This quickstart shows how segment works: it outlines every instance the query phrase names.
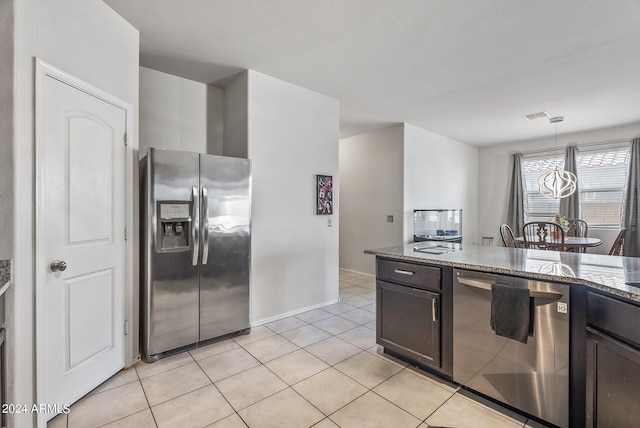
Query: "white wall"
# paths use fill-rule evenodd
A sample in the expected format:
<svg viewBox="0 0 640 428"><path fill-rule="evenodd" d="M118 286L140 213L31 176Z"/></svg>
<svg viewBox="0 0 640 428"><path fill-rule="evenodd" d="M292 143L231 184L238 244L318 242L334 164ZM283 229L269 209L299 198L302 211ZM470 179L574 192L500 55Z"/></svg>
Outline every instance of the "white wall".
<svg viewBox="0 0 640 428"><path fill-rule="evenodd" d="M404 143L404 242L411 242L413 238L413 209L462 209L462 227L463 243L478 243L477 207L478 203L478 152L476 148L409 124L405 124Z"/></svg>
<svg viewBox="0 0 640 428"><path fill-rule="evenodd" d="M148 147L152 147L203 153L207 153L207 103L208 89L206 84L186 79L140 66L140 156L146 154Z"/></svg>
<svg viewBox="0 0 640 428"><path fill-rule="evenodd" d="M223 90L141 67L141 145L205 152L252 159L252 321L256 324L338 300L338 203L334 205L333 227L327 227L327 216L315 216L315 174L338 175L338 148L339 104L337 100L253 71L244 71L227 83ZM334 199L339 195L336 179ZM190 111L189 118L180 116Z"/></svg>
<svg viewBox="0 0 640 428"><path fill-rule="evenodd" d="M206 153L217 155L223 155L224 119L224 89L212 86L213 85L207 85L207 111L206 116L207 138L207 148Z"/></svg>
<svg viewBox="0 0 640 428"><path fill-rule="evenodd" d="M13 17L13 0L0 0L0 58L3 58L0 62L0 228L3 232L3 237L0 241L0 260L11 259L13 254L13 198L12 194L13 182L12 142L13 134L13 73L14 67L13 54L14 32Z"/></svg>
<svg viewBox="0 0 640 428"><path fill-rule="evenodd" d="M248 72L246 71L241 73L231 81L224 88L224 103L223 134L224 138L223 149L223 155L242 158L247 158L248 140Z"/></svg>
<svg viewBox="0 0 640 428"><path fill-rule="evenodd" d="M145 156L148 147L153 147L223 155L223 146L224 90L220 88L140 66L140 157Z"/></svg>
<svg viewBox="0 0 640 428"><path fill-rule="evenodd" d="M257 324L336 301L338 297L338 257L339 203L334 204L333 227L327 226L327 215L315 215L315 201L316 195L315 174L338 176L339 104L337 100L249 69L248 74L248 155L252 163L252 322ZM334 184L334 202L338 201L339 188L337 179Z"/></svg>
<svg viewBox="0 0 640 428"><path fill-rule="evenodd" d="M478 242L477 212L478 198L477 194L478 152L476 148L406 123L380 130L340 140L341 223L340 240L340 267L375 274L375 259L362 253L365 249L376 248L410 242L413 240L413 209L463 209L463 242L470 243ZM386 223L387 215L394 215L394 223Z"/></svg>
<svg viewBox="0 0 640 428"><path fill-rule="evenodd" d="M375 274L375 257L363 253L365 249L379 248L399 244L403 238L403 157L404 125L398 125L340 140L339 147L340 201L340 267L361 272ZM394 223L387 222L387 215L394 215Z"/></svg>
<svg viewBox="0 0 640 428"><path fill-rule="evenodd" d="M14 189L14 217L15 237L13 251L15 259L15 285L8 293L8 316L9 402L31 405L35 401L34 380L35 351L34 346L34 270L44 268L34 266L34 177L38 176L34 168L34 103L34 57L37 57L106 91L133 105L135 111L134 128L130 133L130 157L136 159L138 139L137 122L139 58L139 33L101 0L20 0L14 2L15 22L14 135L13 139ZM10 426L21 428L34 426L34 413L10 415ZM130 286L138 288L136 283Z"/></svg>
<svg viewBox="0 0 640 428"><path fill-rule="evenodd" d="M480 236L494 236L494 245L502 245L499 233L499 226L506 222L508 195L510 183L511 165L510 155L517 152L524 152L542 149L553 149L555 145L555 133L548 138L510 143L486 147L479 149L479 169L478 220ZM561 153L567 144L571 143L582 144L632 138L640 134L640 122L635 124L571 134L558 134L558 146ZM589 235L603 240L603 245L597 248L587 250L590 252L607 254L617 234L617 230L598 229L589 227Z"/></svg>

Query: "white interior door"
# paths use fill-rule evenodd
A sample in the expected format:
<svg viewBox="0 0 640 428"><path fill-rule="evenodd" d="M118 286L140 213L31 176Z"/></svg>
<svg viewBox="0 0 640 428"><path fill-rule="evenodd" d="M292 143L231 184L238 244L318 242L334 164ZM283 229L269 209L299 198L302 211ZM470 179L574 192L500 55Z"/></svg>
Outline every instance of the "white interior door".
<svg viewBox="0 0 640 428"><path fill-rule="evenodd" d="M37 371L38 386L36 403L65 405L73 403L119 370L124 367L124 301L126 258L125 228L126 222L125 153L126 111L85 90L81 90L51 74L41 73L36 86L36 138L37 176L36 202L37 214L36 259L37 281L36 289ZM66 269L52 265L56 261L66 263ZM45 420L53 416L54 410Z"/></svg>

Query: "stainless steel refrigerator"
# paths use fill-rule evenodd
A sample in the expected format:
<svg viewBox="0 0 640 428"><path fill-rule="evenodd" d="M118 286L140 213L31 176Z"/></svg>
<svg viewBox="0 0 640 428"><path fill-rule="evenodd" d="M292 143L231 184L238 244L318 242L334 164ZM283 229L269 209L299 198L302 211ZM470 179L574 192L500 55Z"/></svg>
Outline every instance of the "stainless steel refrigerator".
<svg viewBox="0 0 640 428"><path fill-rule="evenodd" d="M144 361L154 361L168 354L223 337L250 331L250 253L251 231L251 181L250 160L188 152L150 148L140 163L141 189L141 344Z"/></svg>

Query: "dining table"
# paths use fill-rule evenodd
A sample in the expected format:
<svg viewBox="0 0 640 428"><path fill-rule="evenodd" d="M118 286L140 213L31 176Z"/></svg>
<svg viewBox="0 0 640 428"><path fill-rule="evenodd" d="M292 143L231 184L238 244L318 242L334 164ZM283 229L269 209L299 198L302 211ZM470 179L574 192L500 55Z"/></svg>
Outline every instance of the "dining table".
<svg viewBox="0 0 640 428"><path fill-rule="evenodd" d="M590 237L585 237L565 236L564 241L564 246L566 251L572 251L583 252L586 248L595 247L602 245L602 240L598 238ZM519 247L524 247L525 242L523 236L519 236L514 239ZM551 246L555 244L560 245L560 241L552 239L548 241ZM535 239L530 240L535 242Z"/></svg>

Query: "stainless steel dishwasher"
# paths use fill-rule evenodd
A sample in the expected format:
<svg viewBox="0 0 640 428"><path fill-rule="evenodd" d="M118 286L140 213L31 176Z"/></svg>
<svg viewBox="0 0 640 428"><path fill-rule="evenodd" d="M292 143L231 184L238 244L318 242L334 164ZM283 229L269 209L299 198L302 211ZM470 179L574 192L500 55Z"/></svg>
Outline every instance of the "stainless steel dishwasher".
<svg viewBox="0 0 640 428"><path fill-rule="evenodd" d="M562 427L569 426L569 286L514 277L456 269L454 273L453 308L453 377L455 381L487 396L491 397L539 418Z"/></svg>

